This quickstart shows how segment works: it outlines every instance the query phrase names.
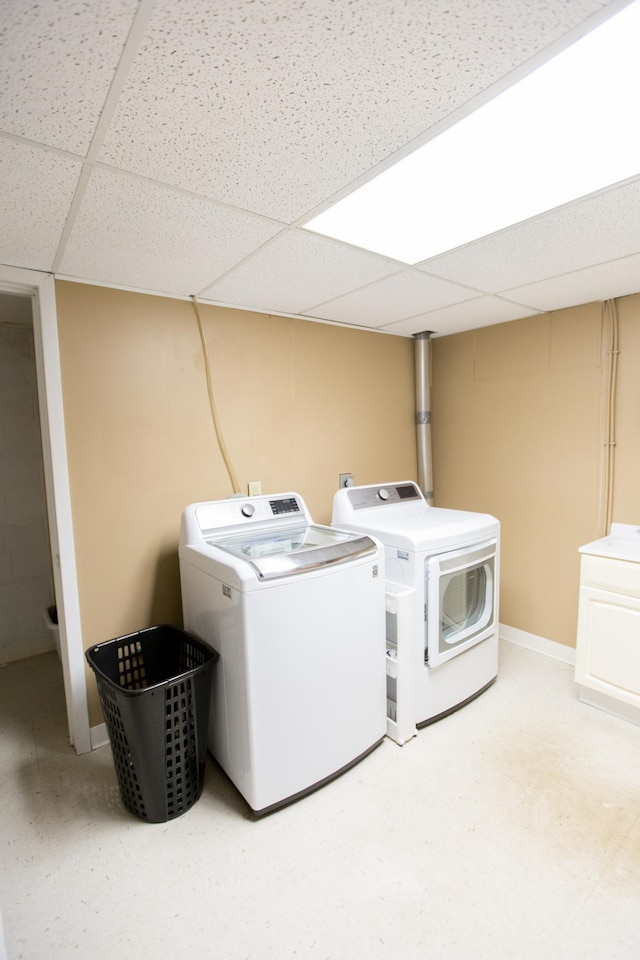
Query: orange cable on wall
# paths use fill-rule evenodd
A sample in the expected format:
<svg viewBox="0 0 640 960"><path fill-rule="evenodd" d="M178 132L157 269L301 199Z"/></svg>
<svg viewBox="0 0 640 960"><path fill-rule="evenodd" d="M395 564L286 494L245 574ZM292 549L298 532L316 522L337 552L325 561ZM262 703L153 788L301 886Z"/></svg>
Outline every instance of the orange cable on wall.
<svg viewBox="0 0 640 960"><path fill-rule="evenodd" d="M198 325L204 360L208 397L216 438L235 494L241 492L235 472L224 441L216 409L208 349L197 297L194 294L191 298Z"/></svg>

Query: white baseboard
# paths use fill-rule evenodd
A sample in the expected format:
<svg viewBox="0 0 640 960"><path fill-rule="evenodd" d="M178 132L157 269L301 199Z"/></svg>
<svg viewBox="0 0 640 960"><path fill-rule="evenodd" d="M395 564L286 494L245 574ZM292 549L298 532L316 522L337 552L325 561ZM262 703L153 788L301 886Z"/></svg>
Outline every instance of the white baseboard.
<svg viewBox="0 0 640 960"><path fill-rule="evenodd" d="M15 661L51 652L55 650L55 645L52 637L48 636L41 639L30 641L22 641L0 646L0 664L6 664Z"/></svg>
<svg viewBox="0 0 640 960"><path fill-rule="evenodd" d="M506 625L499 624L499 634L500 638L511 642L565 663L575 666L575 649L559 643Z"/></svg>
<svg viewBox="0 0 640 960"><path fill-rule="evenodd" d="M91 748L92 750L107 745L109 741L106 725L103 723L90 727L90 736Z"/></svg>

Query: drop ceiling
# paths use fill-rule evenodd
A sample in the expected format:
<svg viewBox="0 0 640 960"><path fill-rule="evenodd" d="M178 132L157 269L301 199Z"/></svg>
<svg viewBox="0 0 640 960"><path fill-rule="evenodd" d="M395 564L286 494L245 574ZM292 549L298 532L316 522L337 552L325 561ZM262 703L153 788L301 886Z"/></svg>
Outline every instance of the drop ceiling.
<svg viewBox="0 0 640 960"><path fill-rule="evenodd" d="M0 26L0 263L52 273L59 277L238 307L368 328L405 336L427 329L441 335L640 291L640 176L417 265L411 266L305 231L304 224L319 212L499 92L623 6L621 0L341 0L106 0L94 4L73 0L7 0Z"/></svg>

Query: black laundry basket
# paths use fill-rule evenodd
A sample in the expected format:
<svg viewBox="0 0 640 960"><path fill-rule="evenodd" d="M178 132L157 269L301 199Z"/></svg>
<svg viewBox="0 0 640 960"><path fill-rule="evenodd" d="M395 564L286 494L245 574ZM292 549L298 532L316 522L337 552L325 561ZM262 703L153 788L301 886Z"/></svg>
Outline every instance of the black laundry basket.
<svg viewBox="0 0 640 960"><path fill-rule="evenodd" d="M213 670L220 655L197 638L171 625L159 625L102 643L86 651L86 658L95 675L116 769L122 801L132 813L149 822L164 822L179 816L191 808L200 797L203 786Z"/></svg>

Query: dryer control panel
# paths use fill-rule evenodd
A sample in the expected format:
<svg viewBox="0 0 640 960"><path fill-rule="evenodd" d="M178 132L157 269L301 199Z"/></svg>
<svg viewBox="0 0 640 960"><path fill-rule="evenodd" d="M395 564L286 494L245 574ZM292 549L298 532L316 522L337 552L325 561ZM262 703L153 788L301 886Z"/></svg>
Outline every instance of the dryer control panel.
<svg viewBox="0 0 640 960"><path fill-rule="evenodd" d="M387 506L400 503L424 501L424 497L415 483L410 482L346 488L341 494L347 497L352 510L367 509L378 506Z"/></svg>

